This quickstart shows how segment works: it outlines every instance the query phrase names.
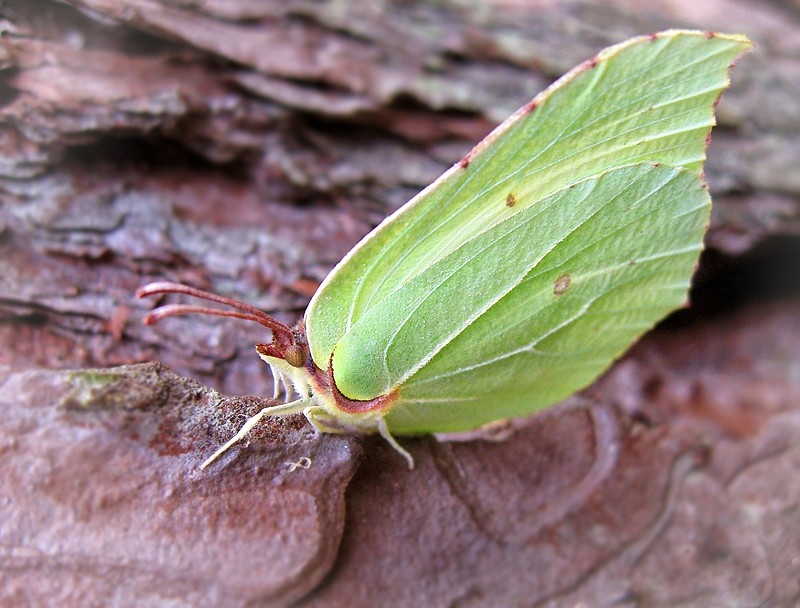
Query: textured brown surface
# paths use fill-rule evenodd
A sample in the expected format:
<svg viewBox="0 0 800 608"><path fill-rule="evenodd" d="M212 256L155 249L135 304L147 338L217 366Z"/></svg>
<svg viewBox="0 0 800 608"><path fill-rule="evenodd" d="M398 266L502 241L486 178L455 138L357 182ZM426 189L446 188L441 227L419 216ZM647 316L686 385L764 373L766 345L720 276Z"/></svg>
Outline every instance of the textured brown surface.
<svg viewBox="0 0 800 608"><path fill-rule="evenodd" d="M258 434L263 449L253 450L223 470L200 473L196 466L198 445L209 451L213 443L199 432L233 405L241 409L246 403L235 403L187 379L175 376L154 363L106 370L83 370L72 372L22 372L7 379L0 390L4 467L2 479L3 531L2 605L90 605L95 603L130 605L240 605L253 600L264 606L283 605L310 590L329 569L337 553L345 513L344 490L355 469L351 439L332 443L313 436L303 425L267 424ZM308 468L295 465L307 457Z"/></svg>
<svg viewBox="0 0 800 608"><path fill-rule="evenodd" d="M19 0L0 3L0 397L0 456L0 605L115 606L359 606L791 606L800 601L800 451L800 172L800 10L792 2L660 2L560 3L544 0L467 3L336 3L224 0L196 3L159 0ZM153 279L177 280L238 297L294 322L323 276L366 231L459 158L494 125L566 69L627 36L677 26L749 33L759 48L735 67L733 88L723 97L706 171L716 206L692 304L645 338L594 387L557 408L465 441L404 440L419 465L413 473L381 440L314 436L302 419L265 423L202 475L196 466L268 400L225 395L270 395L270 379L251 346L267 337L260 328L221 319L172 319L152 329L139 322L153 303L133 299L135 288Z"/></svg>

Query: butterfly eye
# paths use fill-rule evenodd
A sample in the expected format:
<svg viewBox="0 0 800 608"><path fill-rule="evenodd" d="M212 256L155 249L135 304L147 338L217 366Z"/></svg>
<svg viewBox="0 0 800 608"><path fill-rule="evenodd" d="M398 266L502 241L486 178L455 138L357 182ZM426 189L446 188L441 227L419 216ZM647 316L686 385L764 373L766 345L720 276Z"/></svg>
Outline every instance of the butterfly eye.
<svg viewBox="0 0 800 608"><path fill-rule="evenodd" d="M306 357L304 349L298 344L294 343L287 347L284 354L284 358L287 363L293 367L297 368L301 368L305 365Z"/></svg>

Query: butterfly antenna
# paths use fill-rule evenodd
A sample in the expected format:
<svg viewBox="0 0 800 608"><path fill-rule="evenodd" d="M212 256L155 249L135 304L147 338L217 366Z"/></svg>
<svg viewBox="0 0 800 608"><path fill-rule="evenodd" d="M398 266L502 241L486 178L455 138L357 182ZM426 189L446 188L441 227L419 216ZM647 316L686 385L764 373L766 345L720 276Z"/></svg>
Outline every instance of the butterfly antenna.
<svg viewBox="0 0 800 608"><path fill-rule="evenodd" d="M170 304L158 307L150 312L144 317L143 322L148 325L153 325L168 317L181 316L191 314L202 314L214 316L229 317L246 320L253 321L269 329L277 336L293 341L293 334L292 329L261 310L244 302L178 283L166 282L153 282L138 289L135 295L139 298L168 293L181 294L217 303L237 309L232 311L203 306L184 304Z"/></svg>

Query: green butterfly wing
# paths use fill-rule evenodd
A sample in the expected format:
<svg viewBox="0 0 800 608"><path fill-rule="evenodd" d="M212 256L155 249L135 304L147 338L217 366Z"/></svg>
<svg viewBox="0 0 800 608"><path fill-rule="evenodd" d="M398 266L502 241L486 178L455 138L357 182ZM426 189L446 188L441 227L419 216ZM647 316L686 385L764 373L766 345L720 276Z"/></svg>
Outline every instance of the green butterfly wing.
<svg viewBox="0 0 800 608"><path fill-rule="evenodd" d="M386 417L393 433L460 430L550 405L590 382L656 320L683 303L709 214L709 197L697 176L685 169L641 164L615 169L547 197L530 210L494 226L421 273L364 315L339 342L334 355L334 372L354 395L361 387L350 378L380 379L384 389L400 385L400 400ZM492 257L491 271L487 272L486 256Z"/></svg>
<svg viewBox="0 0 800 608"><path fill-rule="evenodd" d="M393 433L410 433L468 429L499 418L523 414L550 404L587 385L649 327L684 301L708 220L710 201L700 177L716 99L727 85L729 64L750 45L744 37L672 31L614 46L569 73L505 122L462 161L380 225L342 260L313 297L305 319L313 360L324 369L331 360L338 389L349 398L366 400L399 388L399 397L386 419Z"/></svg>

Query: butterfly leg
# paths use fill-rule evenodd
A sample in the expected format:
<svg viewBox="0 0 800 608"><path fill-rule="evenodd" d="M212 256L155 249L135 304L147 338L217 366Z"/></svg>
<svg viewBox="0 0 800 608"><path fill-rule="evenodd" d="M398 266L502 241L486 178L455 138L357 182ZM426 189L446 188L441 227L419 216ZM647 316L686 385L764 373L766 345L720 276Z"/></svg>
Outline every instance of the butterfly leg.
<svg viewBox="0 0 800 608"><path fill-rule="evenodd" d="M207 467L232 446L246 436L264 416L283 416L302 412L308 407L309 400L301 399L293 402L277 406L267 407L248 419L236 435L221 447L199 467L201 470Z"/></svg>
<svg viewBox="0 0 800 608"><path fill-rule="evenodd" d="M347 431L342 426L341 421L331 416L325 407L321 406L311 406L306 408L303 412L306 417L318 432L341 434ZM405 458L410 469L414 469L414 460L411 454L400 445L391 434L384 419L379 417L375 428L382 437L389 443L392 448ZM362 428L361 432L373 429Z"/></svg>
<svg viewBox="0 0 800 608"><path fill-rule="evenodd" d="M378 418L377 428L379 433L390 445L396 451L405 458L408 464L409 470L413 470L415 465L413 457L408 451L401 446L391 434L388 428L388 426L384 418Z"/></svg>

